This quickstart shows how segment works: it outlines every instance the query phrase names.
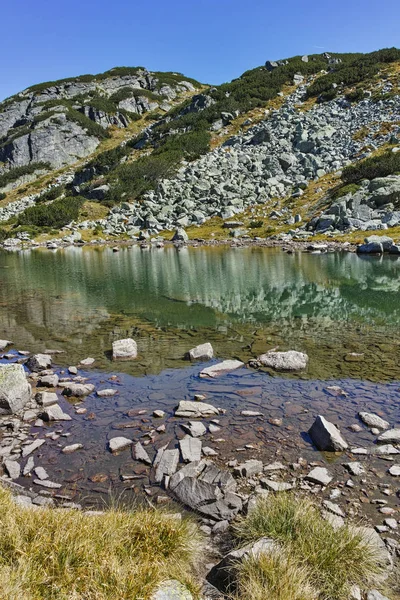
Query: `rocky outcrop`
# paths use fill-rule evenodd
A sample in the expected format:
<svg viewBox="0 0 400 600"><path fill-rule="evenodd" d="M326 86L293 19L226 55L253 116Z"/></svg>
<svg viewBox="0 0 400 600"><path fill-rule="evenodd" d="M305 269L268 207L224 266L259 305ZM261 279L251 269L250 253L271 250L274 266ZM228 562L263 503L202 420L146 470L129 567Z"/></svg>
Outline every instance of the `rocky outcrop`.
<svg viewBox="0 0 400 600"><path fill-rule="evenodd" d="M0 414L11 414L16 413L24 407L30 399L31 395L31 387L27 380L23 366L15 363L10 365L0 365Z"/></svg>

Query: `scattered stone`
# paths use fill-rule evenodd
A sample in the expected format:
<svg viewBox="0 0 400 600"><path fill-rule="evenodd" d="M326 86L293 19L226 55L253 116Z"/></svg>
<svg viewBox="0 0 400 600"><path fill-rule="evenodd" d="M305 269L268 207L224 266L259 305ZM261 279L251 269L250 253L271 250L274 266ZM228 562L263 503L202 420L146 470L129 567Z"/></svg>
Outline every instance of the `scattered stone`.
<svg viewBox="0 0 400 600"><path fill-rule="evenodd" d="M305 369L307 366L309 358L306 354L295 351L281 352L270 351L257 357L257 361L263 366L271 368L278 371L296 371Z"/></svg>
<svg viewBox="0 0 400 600"><path fill-rule="evenodd" d="M278 461L275 462L265 466L264 469L264 471L270 471L285 470L288 468L280 462Z"/></svg>
<svg viewBox="0 0 400 600"><path fill-rule="evenodd" d="M37 477L41 480L43 480L48 479L48 475L46 471L43 467L37 466L39 467L34 468L34 471Z"/></svg>
<svg viewBox="0 0 400 600"><path fill-rule="evenodd" d="M264 487L269 489L275 492L281 492L288 491L294 488L294 485L289 483L284 482L280 482L273 480L264 478L260 480L260 484Z"/></svg>
<svg viewBox="0 0 400 600"><path fill-rule="evenodd" d="M260 460L251 459L235 467L234 471L235 475L242 477L250 477L257 474L261 473L263 470L263 464Z"/></svg>
<svg viewBox="0 0 400 600"><path fill-rule="evenodd" d="M58 375L54 374L52 375L48 375L41 377L38 381L38 385L42 387L56 388L57 387L59 383L59 379Z"/></svg>
<svg viewBox="0 0 400 600"><path fill-rule="evenodd" d="M95 360L94 358L89 357L80 361L80 365L87 366L92 366L94 364Z"/></svg>
<svg viewBox="0 0 400 600"><path fill-rule="evenodd" d="M112 347L112 354L113 360L123 360L136 359L138 354L137 349L137 345L135 341L130 338L126 338L128 339L117 340L113 342Z"/></svg>
<svg viewBox="0 0 400 600"><path fill-rule="evenodd" d="M46 421L68 421L72 420L71 416L63 412L61 408L58 404L53 404L47 407L40 415L41 418Z"/></svg>
<svg viewBox="0 0 400 600"><path fill-rule="evenodd" d="M95 386L92 384L84 384L68 382L63 386L64 388L62 393L66 396L77 397L82 397L86 396L90 394L95 390Z"/></svg>
<svg viewBox="0 0 400 600"><path fill-rule="evenodd" d="M372 453L378 455L395 455L400 454L400 451L391 444L385 444L385 445L374 447L371 452Z"/></svg>
<svg viewBox="0 0 400 600"><path fill-rule="evenodd" d="M12 341L6 340L0 340L0 352L4 351L8 345L12 345L13 343Z"/></svg>
<svg viewBox="0 0 400 600"><path fill-rule="evenodd" d="M377 415L372 413L363 412L359 412L359 417L367 426L375 428L382 430L387 430L390 426L390 424Z"/></svg>
<svg viewBox="0 0 400 600"><path fill-rule="evenodd" d="M70 454L75 452L78 450L83 449L83 444L79 443L74 443L76 444L69 445L64 447L61 451L62 453L66 454Z"/></svg>
<svg viewBox="0 0 400 600"><path fill-rule="evenodd" d="M187 357L190 361L200 360L204 360L204 361L212 359L214 355L213 346L209 343L204 343L193 348L188 352Z"/></svg>
<svg viewBox="0 0 400 600"><path fill-rule="evenodd" d="M5 468L10 478L14 480L15 479L19 478L21 474L21 469L20 465L17 461L13 460L5 460L4 463Z"/></svg>
<svg viewBox="0 0 400 600"><path fill-rule="evenodd" d="M164 449L162 453L158 460L155 475L155 481L159 484L163 479L165 475L169 476L173 475L176 471L179 460L179 449L174 449L170 450Z"/></svg>
<svg viewBox="0 0 400 600"><path fill-rule="evenodd" d="M365 470L363 466L360 462L351 462L343 464L345 465L343 466L349 471L351 475L355 476L359 476L365 473Z"/></svg>
<svg viewBox="0 0 400 600"><path fill-rule="evenodd" d="M336 515L343 518L345 517L345 514L340 507L336 504L330 501L326 500L324 500L322 504L327 510Z"/></svg>
<svg viewBox="0 0 400 600"><path fill-rule="evenodd" d="M236 360L226 360L211 366L204 369L200 372L200 378L214 378L218 376L237 369L243 367L244 363L240 361Z"/></svg>
<svg viewBox="0 0 400 600"><path fill-rule="evenodd" d="M248 410L244 410L240 413L242 416L251 417L263 416L263 414L261 412Z"/></svg>
<svg viewBox="0 0 400 600"><path fill-rule="evenodd" d="M390 529L395 530L398 528L398 524L395 518L388 518L384 520L384 524L387 525Z"/></svg>
<svg viewBox="0 0 400 600"><path fill-rule="evenodd" d="M216 456L219 454L212 448L207 446L202 448L202 452L204 456L209 457Z"/></svg>
<svg viewBox="0 0 400 600"><path fill-rule="evenodd" d="M178 408L176 409L175 414L176 417L187 417L192 418L207 417L219 414L219 410L212 406L212 405L201 402L187 401L183 401L185 400L179 402Z"/></svg>
<svg viewBox="0 0 400 600"><path fill-rule="evenodd" d="M97 390L96 395L99 397L112 397L116 395L117 394L117 390L109 388L110 389Z"/></svg>
<svg viewBox="0 0 400 600"><path fill-rule="evenodd" d="M182 428L187 432L193 437L200 437L204 435L207 431L207 430L203 423L194 421L191 421L186 424L182 424Z"/></svg>
<svg viewBox="0 0 400 600"><path fill-rule="evenodd" d="M34 467L34 461L33 457L29 457L27 462L24 468L23 469L23 476L28 476L32 471Z"/></svg>
<svg viewBox="0 0 400 600"><path fill-rule="evenodd" d="M171 580L167 580L160 584L156 592L152 594L150 600L193 600L193 597L189 590L181 583L178 581L173 579Z"/></svg>
<svg viewBox="0 0 400 600"><path fill-rule="evenodd" d="M52 405L57 404L58 400L57 394L53 392L37 392L35 396L35 400L39 405L44 407L48 407Z"/></svg>
<svg viewBox="0 0 400 600"><path fill-rule="evenodd" d="M0 365L0 414L13 414L19 412L27 403L30 399L31 395L31 387L27 380L23 366L19 364L12 364L8 365Z"/></svg>
<svg viewBox="0 0 400 600"><path fill-rule="evenodd" d="M377 442L382 443L380 442L385 442L389 444L400 444L400 429L391 429L382 433L381 433L377 439Z"/></svg>
<svg viewBox="0 0 400 600"><path fill-rule="evenodd" d="M34 479L33 482L34 484L51 489L59 489L63 486L62 485L48 480L46 479L42 480L38 479Z"/></svg>
<svg viewBox="0 0 400 600"><path fill-rule="evenodd" d="M164 411L160 410L156 410L154 411L153 412L153 416L156 418L162 418L164 417L166 413Z"/></svg>
<svg viewBox="0 0 400 600"><path fill-rule="evenodd" d="M137 442L133 447L133 458L138 461L144 462L146 464L151 465L151 460L148 454L140 442Z"/></svg>
<svg viewBox="0 0 400 600"><path fill-rule="evenodd" d="M383 595L378 591L376 590L372 590L367 593L367 600L388 600L390 599Z"/></svg>
<svg viewBox="0 0 400 600"><path fill-rule="evenodd" d="M51 368L52 359L49 354L37 354L30 357L26 363L28 369L33 372L39 372Z"/></svg>
<svg viewBox="0 0 400 600"><path fill-rule="evenodd" d="M73 366L71 366L68 368L68 372L73 375L77 375L78 371L77 367Z"/></svg>
<svg viewBox="0 0 400 600"><path fill-rule="evenodd" d="M305 479L312 482L323 486L327 486L331 482L333 478L325 467L316 467L306 475Z"/></svg>
<svg viewBox="0 0 400 600"><path fill-rule="evenodd" d="M133 444L133 441L121 436L122 437L116 437L109 440L109 448L112 453L121 451L127 448Z"/></svg>
<svg viewBox="0 0 400 600"><path fill-rule="evenodd" d="M181 440L179 441L179 445L182 456L183 462L192 462L201 460L202 448L202 442L197 438L186 436Z"/></svg>
<svg viewBox="0 0 400 600"><path fill-rule="evenodd" d="M212 423L209 426L209 432L212 434L214 434L220 431L221 429L222 428Z"/></svg>
<svg viewBox="0 0 400 600"><path fill-rule="evenodd" d="M390 475L394 476L395 477L400 477L400 465L393 465L389 470Z"/></svg>
<svg viewBox="0 0 400 600"><path fill-rule="evenodd" d="M324 451L342 451L347 449L348 445L335 425L326 420L323 416L319 415L314 422L314 423L308 432L313 442L318 449Z"/></svg>
<svg viewBox="0 0 400 600"><path fill-rule="evenodd" d="M46 440L38 439L28 445L22 447L22 456L23 458L28 456L29 455L44 444Z"/></svg>

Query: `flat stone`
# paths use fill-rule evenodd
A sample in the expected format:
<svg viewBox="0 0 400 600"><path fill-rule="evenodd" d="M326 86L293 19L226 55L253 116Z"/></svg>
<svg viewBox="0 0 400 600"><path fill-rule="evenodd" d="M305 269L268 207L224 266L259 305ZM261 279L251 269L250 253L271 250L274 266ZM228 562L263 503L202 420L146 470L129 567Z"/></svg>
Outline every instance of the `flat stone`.
<svg viewBox="0 0 400 600"><path fill-rule="evenodd" d="M191 421L186 424L182 424L182 428L187 432L193 437L195 438L203 436L207 431L207 430L203 423L201 422Z"/></svg>
<svg viewBox="0 0 400 600"><path fill-rule="evenodd" d="M46 440L38 439L36 440L30 444L22 447L22 457L25 457L29 455L44 444Z"/></svg>
<svg viewBox="0 0 400 600"><path fill-rule="evenodd" d="M179 445L182 456L183 461L186 462L200 461L202 452L202 442L198 438L194 438L190 436L186 436L179 441Z"/></svg>
<svg viewBox="0 0 400 600"><path fill-rule="evenodd" d="M240 413L242 416L251 417L263 416L263 414L261 412L248 410L244 410Z"/></svg>
<svg viewBox="0 0 400 600"><path fill-rule="evenodd" d="M323 416L319 415L308 432L313 442L318 449L324 451L342 451L347 449L348 445L335 425L325 419Z"/></svg>
<svg viewBox="0 0 400 600"><path fill-rule="evenodd" d="M27 380L23 366L19 364L11 364L9 365L0 365L0 414L13 414L21 411L30 399L31 395L31 386Z"/></svg>
<svg viewBox="0 0 400 600"><path fill-rule="evenodd" d="M133 441L124 437L120 436L121 437L116 437L109 440L109 448L111 452L116 452L121 451L129 447L133 444Z"/></svg>
<svg viewBox="0 0 400 600"><path fill-rule="evenodd" d="M58 400L57 394L53 392L37 392L35 396L35 399L38 404L44 407L47 407L52 405L57 404Z"/></svg>
<svg viewBox="0 0 400 600"><path fill-rule="evenodd" d="M193 600L193 596L190 592L183 584L176 580L167 580L161 583L156 592L151 595L150 600Z"/></svg>
<svg viewBox="0 0 400 600"><path fill-rule="evenodd" d="M112 345L112 356L113 360L123 360L136 359L138 354L136 342L132 338L123 339L114 341Z"/></svg>
<svg viewBox="0 0 400 600"><path fill-rule="evenodd" d="M74 383L70 382L65 385L62 393L66 396L77 397L82 397L86 396L90 394L95 390L95 386L92 384L86 384Z"/></svg>
<svg viewBox="0 0 400 600"><path fill-rule="evenodd" d="M400 477L400 465L393 465L389 470L390 475L394 476L395 477Z"/></svg>
<svg viewBox="0 0 400 600"><path fill-rule="evenodd" d="M34 467L34 461L33 457L29 457L27 462L23 469L23 474L24 476L28 476L32 471Z"/></svg>
<svg viewBox="0 0 400 600"><path fill-rule="evenodd" d="M288 468L280 462L278 461L269 464L264 467L264 471L270 471L285 470Z"/></svg>
<svg viewBox="0 0 400 600"><path fill-rule="evenodd" d="M367 600L389 600L389 598L383 595L378 591L376 590L372 590L367 593Z"/></svg>
<svg viewBox="0 0 400 600"><path fill-rule="evenodd" d="M389 429L390 424L386 421L377 415L372 413L363 412L359 412L359 417L367 426L372 427L383 430Z"/></svg>
<svg viewBox="0 0 400 600"><path fill-rule="evenodd" d="M395 455L400 454L400 450L396 448L391 444L383 444L385 445L374 447L371 451L371 453L378 455Z"/></svg>
<svg viewBox="0 0 400 600"><path fill-rule="evenodd" d="M392 443L396 444L400 444L400 429L390 429L380 434L378 438L377 439L378 442L382 443L382 442L390 444Z"/></svg>
<svg viewBox="0 0 400 600"><path fill-rule="evenodd" d="M218 376L237 369L243 367L244 363L240 361L236 360L226 360L211 366L204 369L200 372L200 378L214 378Z"/></svg>
<svg viewBox="0 0 400 600"><path fill-rule="evenodd" d="M187 356L191 361L200 360L211 360L214 355L213 346L209 343L204 343L193 348L188 352Z"/></svg>
<svg viewBox="0 0 400 600"><path fill-rule="evenodd" d="M69 445L64 447L61 451L62 453L66 454L70 454L75 452L81 449L83 449L83 444L79 443L74 443L76 444Z"/></svg>
<svg viewBox="0 0 400 600"><path fill-rule="evenodd" d="M306 354L297 351L279 352L270 351L257 357L257 361L261 363L263 366L271 368L278 371L296 371L305 369L307 366L309 358Z"/></svg>
<svg viewBox="0 0 400 600"><path fill-rule="evenodd" d="M388 526L389 528L393 530L397 530L398 526L396 519L392 518L387 518L384 520L384 524Z"/></svg>
<svg viewBox="0 0 400 600"><path fill-rule="evenodd" d="M154 411L153 412L153 416L156 418L162 418L164 417L166 413L164 411L160 410L156 410Z"/></svg>
<svg viewBox="0 0 400 600"><path fill-rule="evenodd" d="M112 397L116 395L117 394L117 390L109 388L110 389L97 390L96 395L99 397Z"/></svg>
<svg viewBox="0 0 400 600"><path fill-rule="evenodd" d="M148 454L140 442L137 442L133 447L133 458L138 461L144 462L146 464L150 465L152 461L151 460Z"/></svg>
<svg viewBox="0 0 400 600"><path fill-rule="evenodd" d="M251 459L235 467L234 472L237 476L244 477L250 477L253 475L261 473L263 470L263 464L260 460Z"/></svg>
<svg viewBox="0 0 400 600"><path fill-rule="evenodd" d="M324 486L328 485L332 480L333 478L325 467L316 467L305 476L305 479L314 483Z"/></svg>
<svg viewBox="0 0 400 600"><path fill-rule="evenodd" d="M39 467L34 468L35 475L41 480L49 479L47 478L49 477L46 471L43 467L37 466Z"/></svg>
<svg viewBox="0 0 400 600"><path fill-rule="evenodd" d="M179 460L179 449L173 449L171 450L164 450L158 462L155 474L155 480L158 484L162 481L165 475L169 476L173 475L176 471Z"/></svg>
<svg viewBox="0 0 400 600"><path fill-rule="evenodd" d="M10 478L14 480L15 479L19 478L21 474L21 469L20 465L17 461L13 460L5 460L4 463L5 468Z"/></svg>
<svg viewBox="0 0 400 600"><path fill-rule="evenodd" d="M38 385L42 387L48 387L53 388L57 387L59 382L59 378L58 375L54 374L52 375L48 375L41 377L38 381Z"/></svg>
<svg viewBox="0 0 400 600"><path fill-rule="evenodd" d="M80 361L80 365L87 366L92 366L94 364L95 360L94 358L89 357Z"/></svg>
<svg viewBox="0 0 400 600"><path fill-rule="evenodd" d="M289 483L284 482L280 482L273 480L264 478L260 480L260 482L262 486L275 492L281 492L288 491L294 488L294 485Z"/></svg>
<svg viewBox="0 0 400 600"><path fill-rule="evenodd" d="M68 372L73 375L77 375L78 371L77 367L73 366L71 366L68 368Z"/></svg>
<svg viewBox="0 0 400 600"><path fill-rule="evenodd" d="M349 471L351 475L355 476L359 476L365 473L365 469L364 468L360 462L351 462L343 464L345 465L343 466Z"/></svg>
<svg viewBox="0 0 400 600"><path fill-rule="evenodd" d="M53 489L59 489L63 486L62 485L48 480L47 479L43 480L38 479L34 479L33 482L35 484L46 488Z"/></svg>
<svg viewBox="0 0 400 600"><path fill-rule="evenodd" d="M41 418L46 421L68 421L72 420L71 416L63 412L61 408L58 404L53 404L47 407L40 415Z"/></svg>
<svg viewBox="0 0 400 600"><path fill-rule="evenodd" d="M218 455L218 452L212 448L207 446L203 446L202 451L203 455L207 457L214 457Z"/></svg>
<svg viewBox="0 0 400 600"><path fill-rule="evenodd" d="M330 501L326 500L324 500L322 504L328 511L340 517L344 518L345 514L340 507L340 506Z"/></svg>
<svg viewBox="0 0 400 600"><path fill-rule="evenodd" d="M180 401L178 407L175 412L176 417L190 417L194 418L199 417L206 417L215 415L219 415L218 409L211 405L203 402L188 401Z"/></svg>

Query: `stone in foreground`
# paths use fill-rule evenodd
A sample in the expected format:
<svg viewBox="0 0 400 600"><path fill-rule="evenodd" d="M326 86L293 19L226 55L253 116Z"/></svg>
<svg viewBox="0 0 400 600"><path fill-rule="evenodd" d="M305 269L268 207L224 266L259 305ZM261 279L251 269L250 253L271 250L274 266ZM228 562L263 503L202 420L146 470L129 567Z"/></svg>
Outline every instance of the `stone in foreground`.
<svg viewBox="0 0 400 600"><path fill-rule="evenodd" d="M319 415L314 422L314 423L308 432L313 442L318 449L322 451L343 451L347 449L348 445L335 425L325 419L323 416Z"/></svg>
<svg viewBox="0 0 400 600"><path fill-rule="evenodd" d="M151 460L148 454L140 442L137 442L133 448L133 458L138 461L144 462L144 463L149 465L151 464Z"/></svg>
<svg viewBox="0 0 400 600"><path fill-rule="evenodd" d="M160 585L155 593L151 596L150 600L193 600L193 596L190 592L183 584L176 580L167 580L160 584Z"/></svg>
<svg viewBox="0 0 400 600"><path fill-rule="evenodd" d="M109 448L111 452L116 452L121 451L127 448L133 444L133 441L127 438L120 436L121 437L116 437L109 440Z"/></svg>
<svg viewBox="0 0 400 600"><path fill-rule="evenodd" d="M390 430L383 432L377 439L378 442L400 444L400 429L390 429Z"/></svg>
<svg viewBox="0 0 400 600"><path fill-rule="evenodd" d="M218 409L211 405L206 403L201 402L189 401L180 401L178 406L175 412L175 417L187 417L191 418L206 417L215 415L219 415Z"/></svg>
<svg viewBox="0 0 400 600"><path fill-rule="evenodd" d="M113 360L123 360L136 359L138 354L137 349L137 345L135 341L130 338L126 338L128 339L117 340L113 342L112 347L112 356Z"/></svg>
<svg viewBox="0 0 400 600"><path fill-rule="evenodd" d="M235 370L244 366L243 362L236 360L226 360L211 366L204 369L200 373L200 378L214 378L222 374Z"/></svg>
<svg viewBox="0 0 400 600"><path fill-rule="evenodd" d="M170 449L172 450L163 449L160 454L158 453L156 457L156 463L157 465L155 475L155 481L158 483L162 482L165 475L169 476L173 475L176 471L179 460L179 449Z"/></svg>
<svg viewBox="0 0 400 600"><path fill-rule="evenodd" d="M58 404L53 404L47 407L41 414L40 416L43 420L48 421L68 421L72 420L71 416L63 412L61 408Z"/></svg>
<svg viewBox="0 0 400 600"><path fill-rule="evenodd" d="M200 345L199 345L189 351L187 355L187 358L192 361L199 360L211 360L214 355L213 346L209 343L205 343Z"/></svg>
<svg viewBox="0 0 400 600"><path fill-rule="evenodd" d="M4 465L7 472L9 476L12 480L19 478L21 473L21 469L20 465L17 461L13 460L5 460Z"/></svg>
<svg viewBox="0 0 400 600"><path fill-rule="evenodd" d="M47 354L36 354L29 358L26 365L29 370L33 372L39 372L51 368L51 364L52 360L51 356Z"/></svg>
<svg viewBox="0 0 400 600"><path fill-rule="evenodd" d="M328 485L333 479L326 468L322 467L316 467L304 478L313 483L318 484L324 486Z"/></svg>
<svg viewBox="0 0 400 600"><path fill-rule="evenodd" d="M200 461L202 452L202 442L197 438L189 436L185 436L182 440L179 441L179 445L182 456L183 462L189 462Z"/></svg>
<svg viewBox="0 0 400 600"><path fill-rule="evenodd" d="M72 382L66 384L62 393L66 396L77 397L82 397L86 396L90 394L94 391L95 387L93 384L86 384L72 383Z"/></svg>
<svg viewBox="0 0 400 600"><path fill-rule="evenodd" d="M278 371L296 371L305 369L307 366L309 358L306 354L297 351L277 352L272 351L261 355L257 359L261 364L263 366L271 368Z"/></svg>
<svg viewBox="0 0 400 600"><path fill-rule="evenodd" d="M26 404L30 399L31 395L31 387L27 380L23 366L19 364L13 364L9 365L0 365L0 414L13 414L23 409Z"/></svg>

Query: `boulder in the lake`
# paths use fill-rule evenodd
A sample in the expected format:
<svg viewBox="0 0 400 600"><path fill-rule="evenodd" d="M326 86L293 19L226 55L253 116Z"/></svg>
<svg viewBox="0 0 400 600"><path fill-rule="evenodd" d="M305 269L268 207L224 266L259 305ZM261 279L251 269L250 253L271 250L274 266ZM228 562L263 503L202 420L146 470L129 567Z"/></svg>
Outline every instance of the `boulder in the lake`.
<svg viewBox="0 0 400 600"><path fill-rule="evenodd" d="M384 252L390 251L390 250L394 243L393 239L391 237L384 235L373 235L366 237L364 240L365 244L372 244L374 243L381 244Z"/></svg>
<svg viewBox="0 0 400 600"><path fill-rule="evenodd" d="M358 244L356 251L360 254L381 254L384 252L382 244L379 242L369 242L371 243L367 243L359 245Z"/></svg>
<svg viewBox="0 0 400 600"><path fill-rule="evenodd" d="M279 352L271 351L259 356L257 360L263 366L271 368L278 371L296 371L306 369L309 359L307 354L295 351Z"/></svg>
<svg viewBox="0 0 400 600"><path fill-rule="evenodd" d="M33 372L38 372L51 368L52 358L49 354L36 354L27 359L26 365L29 370Z"/></svg>
<svg viewBox="0 0 400 600"><path fill-rule="evenodd" d="M12 364L8 365L0 365L0 414L14 414L24 408L31 396L31 386L27 380L23 366L19 364Z"/></svg>
<svg viewBox="0 0 400 600"><path fill-rule="evenodd" d="M389 423L377 415L372 413L363 412L359 412L359 416L362 421L369 427L384 430L388 429L391 425Z"/></svg>
<svg viewBox="0 0 400 600"><path fill-rule="evenodd" d="M136 359L138 354L137 349L137 344L132 338L128 338L114 341L112 345L112 354L113 360L125 360Z"/></svg>
<svg viewBox="0 0 400 600"><path fill-rule="evenodd" d="M9 340L1 340L0 338L0 352L4 351L9 344L10 346L13 342Z"/></svg>
<svg viewBox="0 0 400 600"><path fill-rule="evenodd" d="M200 378L214 378L220 375L237 369L244 366L244 363L238 360L226 360L219 363L210 366L204 369L200 373Z"/></svg>
<svg viewBox="0 0 400 600"><path fill-rule="evenodd" d="M338 428L332 423L326 420L323 416L319 415L308 432L313 442L318 449L322 451L345 451L349 446L342 436Z"/></svg>
<svg viewBox="0 0 400 600"><path fill-rule="evenodd" d="M188 241L189 239L188 235L184 229L182 228L177 228L172 239L173 242L182 242L184 243Z"/></svg>
<svg viewBox="0 0 400 600"><path fill-rule="evenodd" d="M39 416L45 421L71 421L71 416L63 412L61 408L58 404L52 404L45 409Z"/></svg>
<svg viewBox="0 0 400 600"><path fill-rule="evenodd" d="M390 429L380 434L378 438L377 437L377 441L381 443L392 444L400 444L400 429Z"/></svg>
<svg viewBox="0 0 400 600"><path fill-rule="evenodd" d="M58 398L56 393L52 392L37 392L35 396L35 399L37 403L41 406L46 407L56 404L58 402Z"/></svg>
<svg viewBox="0 0 400 600"><path fill-rule="evenodd" d="M189 401L180 401L178 406L175 412L175 417L183 417L194 418L207 417L220 414L219 413L218 409L211 405L206 403L201 402Z"/></svg>
<svg viewBox="0 0 400 600"><path fill-rule="evenodd" d="M133 441L127 438L120 436L121 437L116 437L109 440L109 448L111 452L118 452L123 450L129 447L133 444Z"/></svg>
<svg viewBox="0 0 400 600"><path fill-rule="evenodd" d="M86 396L90 394L94 391L95 387L93 384L83 384L71 382L66 382L63 386L64 388L62 393L66 396L75 397L82 397Z"/></svg>
<svg viewBox="0 0 400 600"><path fill-rule="evenodd" d="M209 343L204 343L193 348L187 353L187 358L192 361L199 360L204 360L204 361L212 359L214 355L213 346Z"/></svg>

